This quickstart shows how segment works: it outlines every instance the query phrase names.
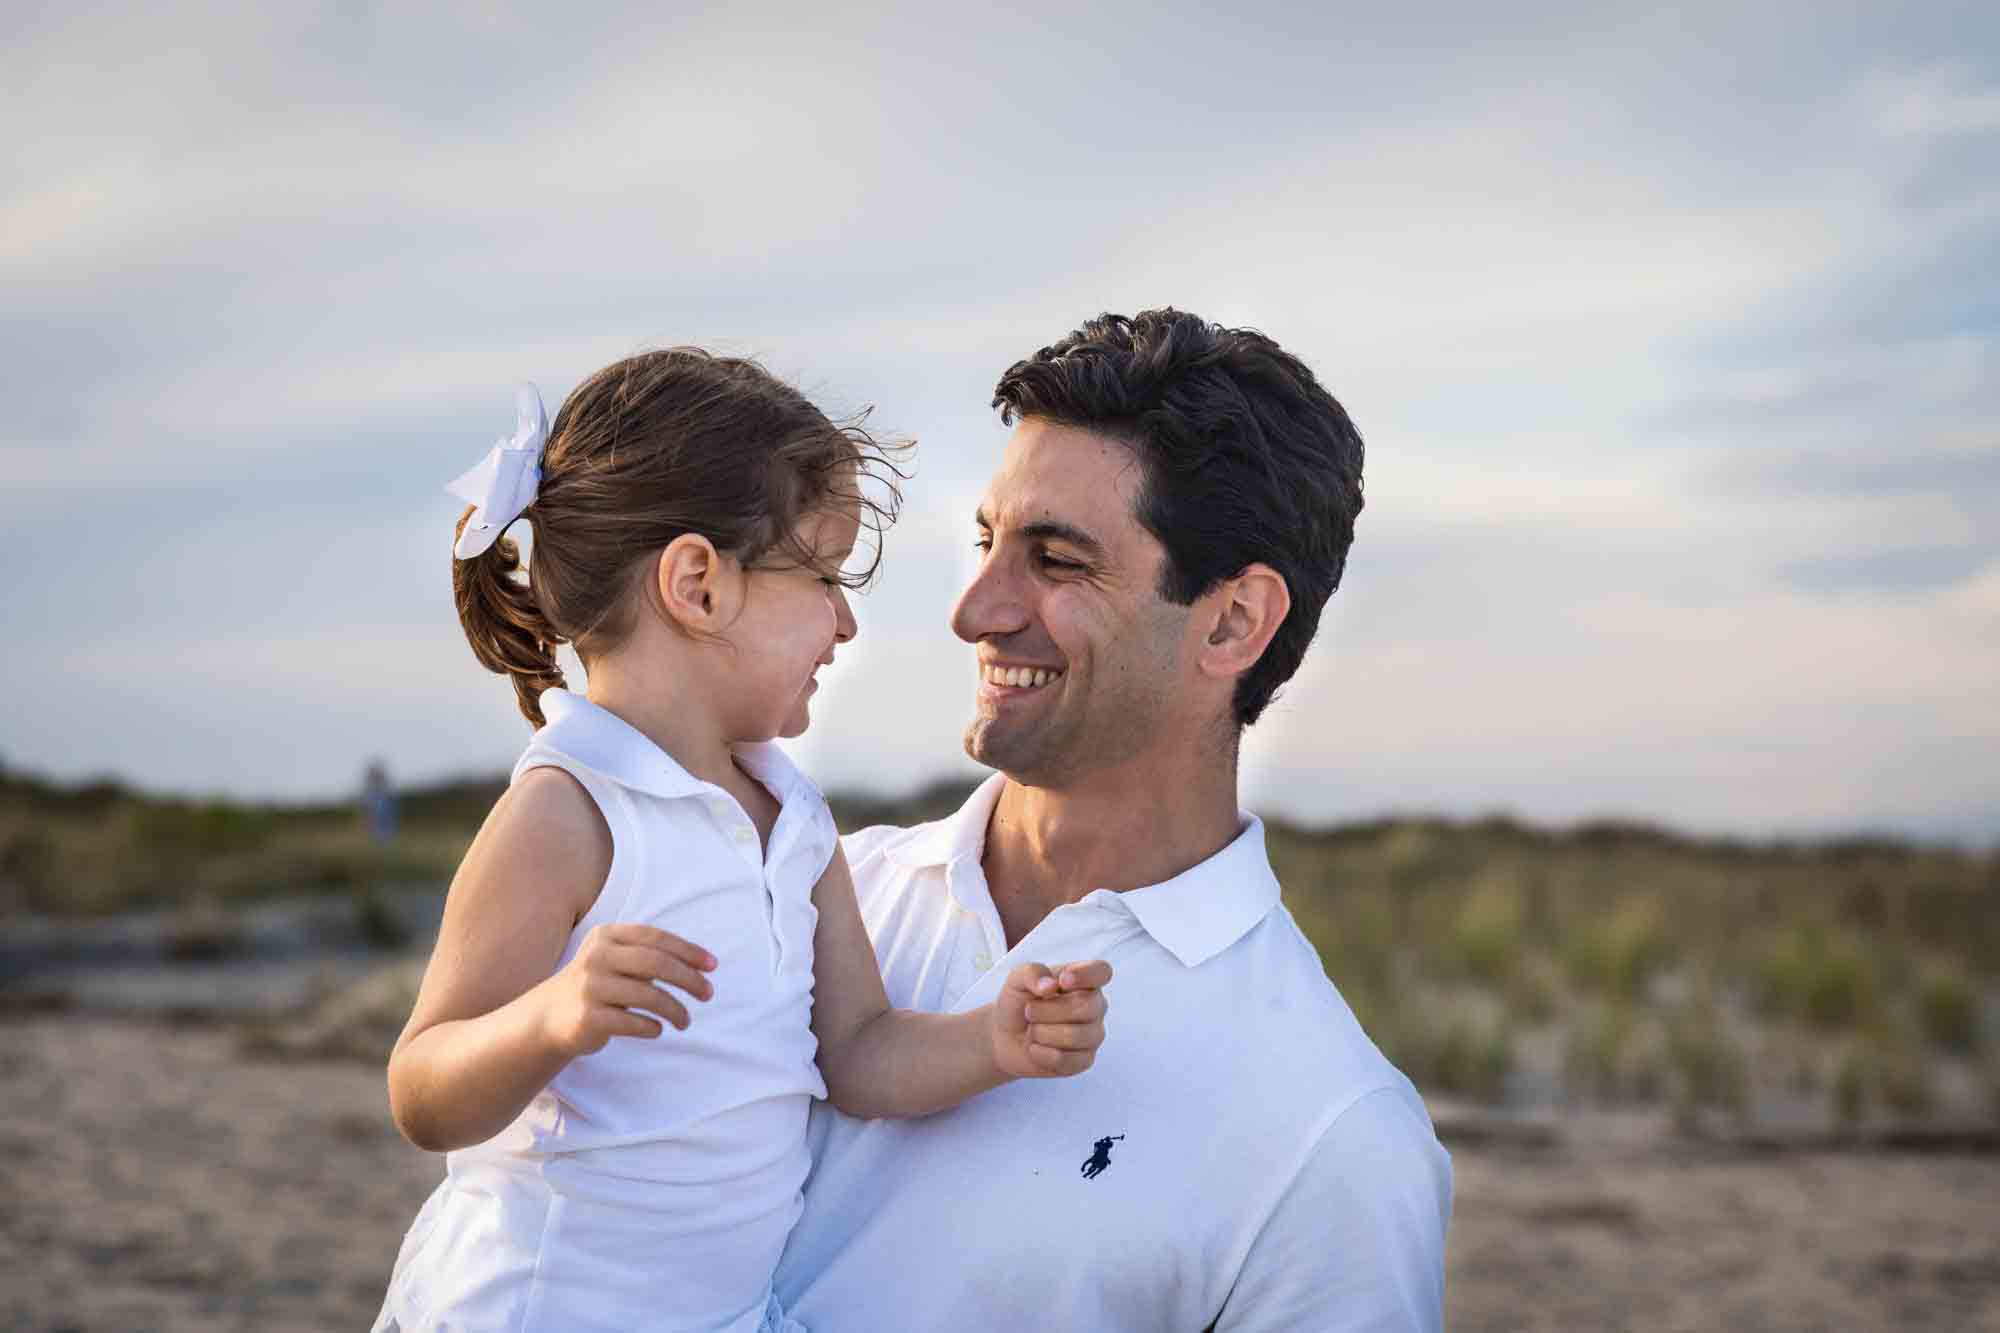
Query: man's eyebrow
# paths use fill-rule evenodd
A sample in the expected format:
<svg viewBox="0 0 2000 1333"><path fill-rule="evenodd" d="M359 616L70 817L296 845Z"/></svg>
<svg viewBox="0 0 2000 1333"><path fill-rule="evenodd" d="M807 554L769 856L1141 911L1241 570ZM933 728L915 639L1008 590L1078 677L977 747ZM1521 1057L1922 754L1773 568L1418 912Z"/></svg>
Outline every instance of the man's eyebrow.
<svg viewBox="0 0 2000 1333"><path fill-rule="evenodd" d="M1106 549L1102 542L1083 529L1069 523L1053 519L1045 519L1022 525L1018 530L1020 536L1034 540L1051 540L1065 542L1092 556L1102 556ZM983 506L975 512L975 523L981 528L991 532L993 525Z"/></svg>
<svg viewBox="0 0 2000 1333"><path fill-rule="evenodd" d="M1022 536L1032 539L1061 541L1093 556L1103 555L1105 549L1102 543L1088 532L1071 524L1055 520L1043 520L1023 525L1020 531Z"/></svg>

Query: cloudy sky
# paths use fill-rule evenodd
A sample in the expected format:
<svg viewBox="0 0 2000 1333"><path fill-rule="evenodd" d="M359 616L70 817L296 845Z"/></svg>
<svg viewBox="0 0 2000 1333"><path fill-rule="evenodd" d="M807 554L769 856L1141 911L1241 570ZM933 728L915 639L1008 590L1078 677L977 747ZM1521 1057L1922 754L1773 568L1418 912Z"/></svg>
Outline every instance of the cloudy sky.
<svg viewBox="0 0 2000 1333"><path fill-rule="evenodd" d="M1248 739L1245 788L1254 806L1319 820L1404 811L1640 817L1698 830L1798 834L1865 827L1985 842L2000 838L2000 21L1990 5L1685 5L1642 17L1592 5L1121 6L885 7L644 6L581 20L578 6L135 6L12 5L0 110L0 343L5 355L0 607L16 657L0 760L65 778L111 772L160 790L304 797L349 789L372 754L405 780L504 768L526 737L505 682L476 668L451 612L446 561L455 506L440 487L511 428L513 380L535 380L552 403L606 361L685 340L757 355L837 411L873 403L876 425L921 441L908 512L799 750L826 785L899 789L972 768L958 753L973 673L944 619L971 559L969 514L1005 436L985 406L998 370L1097 312L1171 304L1271 333L1317 368L1368 438L1367 505L1346 580L1305 669Z"/></svg>

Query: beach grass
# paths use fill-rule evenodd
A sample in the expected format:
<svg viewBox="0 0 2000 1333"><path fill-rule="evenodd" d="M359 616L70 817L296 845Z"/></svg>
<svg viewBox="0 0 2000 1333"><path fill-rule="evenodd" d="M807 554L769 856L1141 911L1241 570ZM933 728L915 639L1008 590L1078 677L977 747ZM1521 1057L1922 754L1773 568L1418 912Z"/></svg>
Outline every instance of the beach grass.
<svg viewBox="0 0 2000 1333"><path fill-rule="evenodd" d="M1273 823L1266 836L1288 908L1370 1034L1424 1089L1478 1101L1507 1102L1517 1091L1527 1049L1552 1051L1552 1077L1571 1104L1661 1103L1687 1111L1742 1113L1771 1099L1813 1103L1833 1124L1957 1112L1967 1100L1985 1117L2000 1117L2000 854L1869 839L1765 843L1693 838L1626 823L1548 830L1506 820L1402 819L1314 830ZM26 913L84 918L148 907L172 912L177 957L215 957L232 949L231 910L274 894L346 894L363 936L388 947L405 943L399 918L383 906L384 886L444 885L503 783L496 777L443 783L402 792L396 837L378 843L349 804L265 805L155 797L112 783L63 786L0 770L0 918ZM901 799L834 797L842 828L942 817L964 799L967 783L942 783Z"/></svg>

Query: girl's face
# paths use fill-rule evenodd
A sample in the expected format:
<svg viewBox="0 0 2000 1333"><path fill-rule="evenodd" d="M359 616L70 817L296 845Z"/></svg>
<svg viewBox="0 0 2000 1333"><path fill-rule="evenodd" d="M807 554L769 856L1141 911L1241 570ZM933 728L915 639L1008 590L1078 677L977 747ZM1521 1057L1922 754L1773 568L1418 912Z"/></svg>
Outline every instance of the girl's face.
<svg viewBox="0 0 2000 1333"><path fill-rule="evenodd" d="M748 570L744 609L724 635L737 651L731 666L736 686L741 740L799 736L808 728L810 698L817 691L816 671L833 661L836 646L852 639L858 630L843 587L820 571L840 569L855 545L859 524L854 510L815 510L799 524L798 537L818 558L812 566L782 564Z"/></svg>

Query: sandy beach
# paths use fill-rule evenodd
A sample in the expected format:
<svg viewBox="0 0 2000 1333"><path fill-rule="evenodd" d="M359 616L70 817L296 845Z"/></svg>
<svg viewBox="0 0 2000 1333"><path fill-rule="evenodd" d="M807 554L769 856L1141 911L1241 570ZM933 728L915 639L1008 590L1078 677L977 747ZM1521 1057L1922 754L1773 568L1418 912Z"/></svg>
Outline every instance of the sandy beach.
<svg viewBox="0 0 2000 1333"><path fill-rule="evenodd" d="M387 1119L381 1070L361 1061L248 1058L234 1029L219 1025L170 1026L97 1016L44 1013L0 1022L0 1268L0 1327L49 1333L60 1330L364 1329L372 1316L401 1234L441 1171L439 1161L401 1142ZM1753 1155L1669 1144L1606 1120L1569 1126L1555 1144L1455 1142L1457 1200L1449 1245L1449 1321L1454 1330L1653 1329L2000 1328L2000 1161L1989 1156L1797 1152Z"/></svg>

